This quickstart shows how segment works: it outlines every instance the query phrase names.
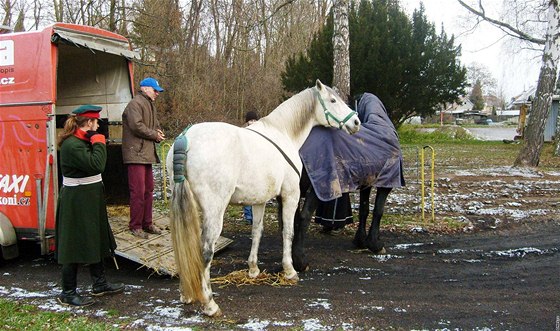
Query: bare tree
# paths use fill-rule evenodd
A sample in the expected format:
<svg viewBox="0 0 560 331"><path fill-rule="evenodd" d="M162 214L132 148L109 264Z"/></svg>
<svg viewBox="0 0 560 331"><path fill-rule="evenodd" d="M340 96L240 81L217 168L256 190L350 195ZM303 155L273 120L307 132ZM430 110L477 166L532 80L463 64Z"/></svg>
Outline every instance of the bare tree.
<svg viewBox="0 0 560 331"><path fill-rule="evenodd" d="M540 155L544 141L544 129L552 101L558 69L558 63L560 56L560 9L558 0L546 0L543 4L547 14L546 18L547 26L545 38L541 38L535 37L521 28L525 25L513 25L501 20L487 16L482 0L478 0L478 9L467 4L462 0L457 0L462 6L478 17L488 22L501 29L507 34L528 42L544 46L542 53L542 63L540 71L535 101L528 122L525 139L522 147L514 163L514 166L534 167L538 166ZM513 3L518 4L518 0Z"/></svg>
<svg viewBox="0 0 560 331"><path fill-rule="evenodd" d="M2 8L4 12L4 16L2 22L2 26L0 26L0 30L3 30L10 31L13 29L12 22L13 8L13 4L11 0L5 0L2 4Z"/></svg>
<svg viewBox="0 0 560 331"><path fill-rule="evenodd" d="M118 32L131 40L134 49L142 55L134 67L137 80L146 75L155 75L167 90L157 101L162 104L157 108L166 113L162 120L173 136L173 130L182 130L187 124L202 121L224 121L239 124L245 110L256 110L263 116L269 113L287 96L282 87L280 75L289 56L306 49L315 33L324 27L334 0L297 1L293 0L195 0L188 1L163 0L1 0L0 18L5 20L8 13L11 27L15 22L20 3L30 4L35 21L31 24L34 29L56 22L84 24ZM9 11L2 11L7 4L13 8Z"/></svg>
<svg viewBox="0 0 560 331"><path fill-rule="evenodd" d="M339 91L340 96L347 102L350 94L350 66L349 43L349 25L348 20L349 4L348 0L334 0L333 13L333 81L332 85L336 87Z"/></svg>
<svg viewBox="0 0 560 331"><path fill-rule="evenodd" d="M486 92L486 94L497 94L497 83L489 69L484 65L478 62L474 62L467 66L467 76L469 84L473 87L476 82L479 81L481 85L482 90Z"/></svg>

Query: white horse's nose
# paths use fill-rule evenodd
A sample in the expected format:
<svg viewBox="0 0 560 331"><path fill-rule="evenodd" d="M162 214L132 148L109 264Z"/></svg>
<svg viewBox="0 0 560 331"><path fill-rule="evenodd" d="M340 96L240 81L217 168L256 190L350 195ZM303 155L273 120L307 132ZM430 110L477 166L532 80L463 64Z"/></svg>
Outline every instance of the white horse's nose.
<svg viewBox="0 0 560 331"><path fill-rule="evenodd" d="M361 122L358 117L357 115L354 115L346 124L344 127L349 134L354 134L358 132L360 128L361 124Z"/></svg>

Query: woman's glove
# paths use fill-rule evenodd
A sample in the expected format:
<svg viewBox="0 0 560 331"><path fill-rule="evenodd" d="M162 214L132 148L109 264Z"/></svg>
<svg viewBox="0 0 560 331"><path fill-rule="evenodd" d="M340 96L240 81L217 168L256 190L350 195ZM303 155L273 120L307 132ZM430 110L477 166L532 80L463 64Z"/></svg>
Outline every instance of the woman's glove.
<svg viewBox="0 0 560 331"><path fill-rule="evenodd" d="M87 130L86 136L90 141L92 144L99 143L106 144L106 140L104 135L97 132L98 131L89 130L88 132Z"/></svg>

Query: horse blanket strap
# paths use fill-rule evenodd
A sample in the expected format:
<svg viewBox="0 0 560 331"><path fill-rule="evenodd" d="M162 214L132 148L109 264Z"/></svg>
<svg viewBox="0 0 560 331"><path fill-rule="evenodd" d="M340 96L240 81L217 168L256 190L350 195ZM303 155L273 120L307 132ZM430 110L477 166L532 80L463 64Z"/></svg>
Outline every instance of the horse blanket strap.
<svg viewBox="0 0 560 331"><path fill-rule="evenodd" d="M248 128L245 128L258 134L267 140L277 148L278 150L283 156L289 164L294 170L298 176L300 179L301 177L301 176L300 172L295 165L291 160L279 146L273 141L269 138L262 134L252 129Z"/></svg>
<svg viewBox="0 0 560 331"><path fill-rule="evenodd" d="M186 179L185 174L185 163L187 151L187 138L185 134L186 130L175 139L173 146L173 174L174 174L173 178L174 182L178 183L182 182Z"/></svg>
<svg viewBox="0 0 560 331"><path fill-rule="evenodd" d="M100 182L102 181L102 178L101 174L97 174L97 175L79 178L75 178L65 177L63 175L63 185L68 187L84 185L87 185Z"/></svg>

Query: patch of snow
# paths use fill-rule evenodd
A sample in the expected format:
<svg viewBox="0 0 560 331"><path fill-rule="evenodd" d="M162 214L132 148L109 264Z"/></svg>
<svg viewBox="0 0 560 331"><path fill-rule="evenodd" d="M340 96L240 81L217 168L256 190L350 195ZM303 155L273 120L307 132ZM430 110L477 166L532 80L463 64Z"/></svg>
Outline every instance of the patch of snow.
<svg viewBox="0 0 560 331"><path fill-rule="evenodd" d="M461 249L443 249L435 251L437 252L435 253L439 254L459 254L465 252L465 250Z"/></svg>
<svg viewBox="0 0 560 331"><path fill-rule="evenodd" d="M308 304L307 306L310 307L319 307L329 310L331 309L331 305L328 301L328 299L319 298L314 301Z"/></svg>
<svg viewBox="0 0 560 331"><path fill-rule="evenodd" d="M277 326L288 327L293 326L293 322L279 321L275 321L271 323L273 326Z"/></svg>
<svg viewBox="0 0 560 331"><path fill-rule="evenodd" d="M262 321L254 319L250 319L248 322L240 326L241 328L256 331L265 330L268 325L270 325L270 322L266 320Z"/></svg>
<svg viewBox="0 0 560 331"><path fill-rule="evenodd" d="M308 319L302 321L303 323L303 330L306 331L316 331L331 330L332 328L327 326L323 326L319 320L317 319Z"/></svg>
<svg viewBox="0 0 560 331"><path fill-rule="evenodd" d="M386 255L373 255L370 257L380 262L385 262L391 259L401 259L405 257L401 256L388 254L384 254Z"/></svg>
<svg viewBox="0 0 560 331"><path fill-rule="evenodd" d="M524 247L526 248L509 249L511 250L501 251L492 251L488 253L484 254L487 256L494 256L492 255L503 257L521 257L521 258L529 254L533 254L540 255L545 254L546 251L531 247Z"/></svg>
<svg viewBox="0 0 560 331"><path fill-rule="evenodd" d="M432 242L428 243L420 243L402 244L398 244L392 247L395 249L398 250L403 250L408 249L412 247L416 247L426 245L431 245L434 243Z"/></svg>
<svg viewBox="0 0 560 331"><path fill-rule="evenodd" d="M182 310L178 307L168 307L158 306L154 308L154 314L164 317L167 317L176 319L180 317L182 312Z"/></svg>
<svg viewBox="0 0 560 331"><path fill-rule="evenodd" d="M342 326L342 330L354 330L354 328L353 324L349 323L342 323L341 328Z"/></svg>

